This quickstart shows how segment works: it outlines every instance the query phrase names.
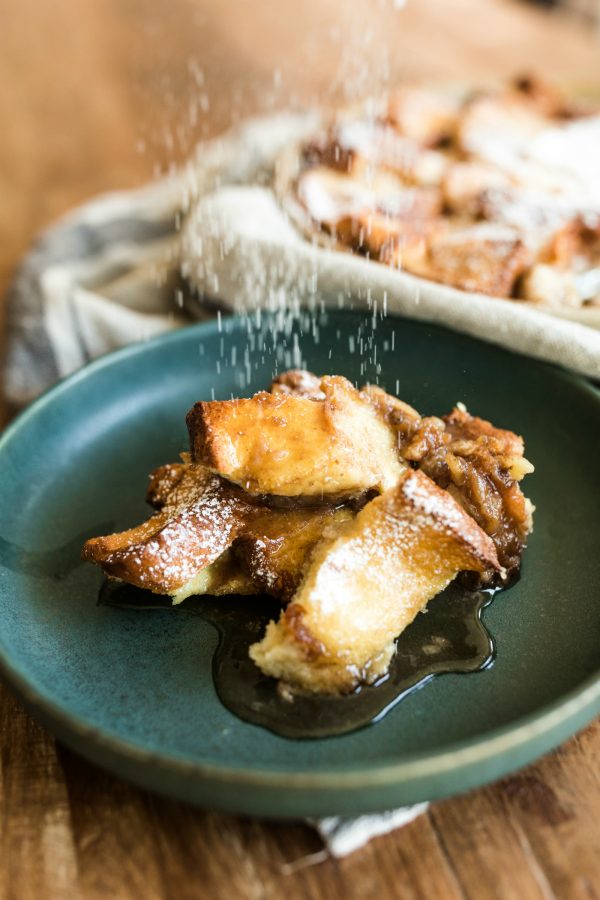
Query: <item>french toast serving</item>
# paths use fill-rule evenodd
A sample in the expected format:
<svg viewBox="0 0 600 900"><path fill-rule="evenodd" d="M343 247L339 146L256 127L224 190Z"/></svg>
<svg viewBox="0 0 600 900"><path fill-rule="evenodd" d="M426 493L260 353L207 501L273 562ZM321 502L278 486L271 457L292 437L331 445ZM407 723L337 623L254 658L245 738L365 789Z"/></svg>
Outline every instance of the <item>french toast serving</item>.
<svg viewBox="0 0 600 900"><path fill-rule="evenodd" d="M341 376L317 376L298 370L281 374L269 388L251 398L197 403L187 416L191 452L151 473L147 497L155 512L147 521L126 531L87 540L82 557L101 566L107 577L171 597L175 604L192 595L267 594L281 602L281 616L250 649L250 657L263 672L294 690L326 694L344 693L383 677L394 655L397 638L434 596L459 576L481 587L499 586L516 574L532 523L532 507L518 484L533 468L524 456L523 439L457 407L443 418L423 417L406 403L371 385L359 390Z"/></svg>

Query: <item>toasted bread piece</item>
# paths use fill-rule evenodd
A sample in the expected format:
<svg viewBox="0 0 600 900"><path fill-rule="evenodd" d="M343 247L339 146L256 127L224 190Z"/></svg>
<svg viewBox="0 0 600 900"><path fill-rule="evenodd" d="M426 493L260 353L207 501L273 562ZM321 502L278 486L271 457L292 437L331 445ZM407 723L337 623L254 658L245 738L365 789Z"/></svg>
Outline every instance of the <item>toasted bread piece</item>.
<svg viewBox="0 0 600 900"><path fill-rule="evenodd" d="M531 184L524 187L512 187L508 188L492 187L482 193L480 200L480 212L484 219L515 229L520 232L530 251L531 262L535 259L550 259L557 252L562 255L567 254L572 241L576 220L581 204L559 193L555 194Z"/></svg>
<svg viewBox="0 0 600 900"><path fill-rule="evenodd" d="M341 220L336 227L336 236L345 246L385 263L399 259L406 247L411 256L418 256L423 253L428 241L433 237L447 230L447 222L442 218L420 218L416 216L401 217L375 211L368 211L349 219Z"/></svg>
<svg viewBox="0 0 600 900"><path fill-rule="evenodd" d="M159 594L172 594L177 592L202 570L219 558L238 535L245 522L253 513L252 508L221 479L202 467L191 465L186 467L168 495L160 499L165 501L161 510L138 527L119 533L90 539L84 544L82 559L99 564L109 577L117 578ZM154 496L160 496L160 490Z"/></svg>
<svg viewBox="0 0 600 900"><path fill-rule="evenodd" d="M319 137L304 148L303 163L312 169L323 168L350 175L356 183L373 184L375 172L392 174L406 184L429 185L439 185L448 162L443 153L430 149L413 136L401 133L391 118L385 119L374 117L368 113L360 113L341 116Z"/></svg>
<svg viewBox="0 0 600 900"><path fill-rule="evenodd" d="M582 306L583 299L579 291L576 275L572 271L566 270L562 266L543 263L537 263L530 268L521 281L521 289L520 293L523 299L541 306L558 309L565 308L578 308Z"/></svg>
<svg viewBox="0 0 600 900"><path fill-rule="evenodd" d="M389 98L387 106L387 118L401 133L425 146L434 146L453 136L460 110L460 99L448 92L428 90L424 88L409 87L397 91Z"/></svg>
<svg viewBox="0 0 600 900"><path fill-rule="evenodd" d="M409 140L396 135L396 142L405 146L398 148L401 152L396 159L392 156L388 158L380 154L378 158L373 158L376 154L370 153L366 155L353 154L348 171L353 177L367 182L372 178L374 165L379 166L383 172L388 171L401 179L407 185L427 189L440 189L448 164L446 157L439 151L423 149Z"/></svg>
<svg viewBox="0 0 600 900"><path fill-rule="evenodd" d="M343 173L327 168L314 168L301 174L297 186L298 197L313 221L346 245L357 244L358 234L367 215L394 223L403 224L405 229L412 223L439 217L442 206L442 192L438 186L417 186L405 184L391 173L379 173L375 179L369 178L367 172Z"/></svg>
<svg viewBox="0 0 600 900"><path fill-rule="evenodd" d="M570 266L575 273L582 273L591 269L597 269L600 265L600 212L590 212L584 215L580 214L569 220L567 224L553 235L553 240L544 248L543 261L563 267Z"/></svg>
<svg viewBox="0 0 600 900"><path fill-rule="evenodd" d="M197 403L187 416L193 460L241 486L251 495L303 496L325 498L353 496L372 489L384 490L395 484L404 466L396 452L394 436L368 401L344 378L327 376L320 381L324 400L262 392L249 399Z"/></svg>
<svg viewBox="0 0 600 900"><path fill-rule="evenodd" d="M331 233L335 232L337 223L346 218L355 216L374 203L373 194L358 180L353 178L347 173L342 173L333 169L318 167L300 174L296 187L298 199L314 223L318 223L322 228Z"/></svg>
<svg viewBox="0 0 600 900"><path fill-rule="evenodd" d="M455 161L446 171L443 183L443 194L446 207L453 213L469 217L478 217L482 215L486 193L492 189L501 189L509 187L511 183L510 177L499 168L490 164L476 161Z"/></svg>
<svg viewBox="0 0 600 900"><path fill-rule="evenodd" d="M533 138L548 126L548 121L544 114L522 95L508 91L504 93L475 95L465 107L459 120L457 132L459 146L465 153L495 164L499 163L509 170L512 159L517 160Z"/></svg>
<svg viewBox="0 0 600 900"><path fill-rule="evenodd" d="M307 691L330 693L351 691L359 682L373 682L386 671L395 649L395 638L409 625L419 611L462 570L481 571L500 568L493 543L451 497L420 472L407 469L397 485L367 504L357 517L343 525L336 537L326 538L314 549L311 562L299 589L277 623L269 623L264 639L250 648L250 655L264 673Z"/></svg>
<svg viewBox="0 0 600 900"><path fill-rule="evenodd" d="M507 227L485 223L437 234L432 237L423 251L420 247L414 253L410 245L400 250L398 254L397 265L414 274L466 290L497 296L506 297L510 295L516 280L530 263L530 254L518 231Z"/></svg>

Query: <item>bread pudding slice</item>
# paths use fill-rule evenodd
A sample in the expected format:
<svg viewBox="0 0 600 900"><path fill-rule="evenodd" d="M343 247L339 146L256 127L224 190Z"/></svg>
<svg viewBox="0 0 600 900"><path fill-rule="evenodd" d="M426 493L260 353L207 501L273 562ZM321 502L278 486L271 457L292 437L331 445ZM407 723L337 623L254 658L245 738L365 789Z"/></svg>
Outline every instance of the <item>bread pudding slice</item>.
<svg viewBox="0 0 600 900"><path fill-rule="evenodd" d="M190 577L188 581L182 581L196 565L202 565L204 557L199 555L197 563L189 565L181 551L181 542L176 539L168 550L168 575L158 562L162 550L163 556L173 533L178 531L184 518L186 531L197 527L199 540L207 545L211 533L205 530L206 521L199 512L198 501L200 497L207 498L205 489L209 482L208 473L198 468L194 470L189 466L189 454L182 454L184 462L164 465L152 472L146 496L147 502L158 511L165 510L162 516L154 516L141 525L127 531L89 540L84 547L82 557L87 560L99 564L110 578L124 581L159 594L170 594L175 604L193 595L255 594L259 590L230 550L226 550ZM184 532L180 535L187 544L187 538Z"/></svg>
<svg viewBox="0 0 600 900"><path fill-rule="evenodd" d="M264 639L250 648L250 655L263 672L293 686L317 693L351 692L360 682L372 683L386 671L395 650L395 640L423 608L463 570L481 572L500 569L493 543L450 495L420 471L406 470L396 485L368 503L356 517L342 524L331 537L325 537L315 548L302 583L278 621L269 623Z"/></svg>
<svg viewBox="0 0 600 900"><path fill-rule="evenodd" d="M397 453L393 434L374 408L344 377L326 376L320 382L321 398L261 392L249 399L197 403L187 416L193 462L201 465L242 487L248 495L274 495L290 497L337 498L351 497L369 490L385 490L396 483L405 465Z"/></svg>

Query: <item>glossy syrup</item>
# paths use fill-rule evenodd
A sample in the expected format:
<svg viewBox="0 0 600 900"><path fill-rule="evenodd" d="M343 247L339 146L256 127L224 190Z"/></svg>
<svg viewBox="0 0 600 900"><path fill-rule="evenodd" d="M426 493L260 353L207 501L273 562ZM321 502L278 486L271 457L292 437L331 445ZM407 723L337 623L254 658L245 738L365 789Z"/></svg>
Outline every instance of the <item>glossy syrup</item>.
<svg viewBox="0 0 600 900"><path fill-rule="evenodd" d="M363 686L351 694L340 696L292 695L291 699L279 690L275 680L263 675L248 656L249 646L261 638L269 621L278 618L281 606L268 597L192 597L173 609L175 614L199 615L218 630L219 642L213 661L213 674L216 691L223 704L238 717L289 738L319 738L347 733L378 721L407 696L437 675L445 673L466 673L485 669L493 662L494 641L481 620L482 611L493 599L493 591L469 591L457 584L453 584L429 603L426 612L419 615L398 639L397 651L387 675L371 686ZM127 585L105 582L100 591L99 603L110 606L145 609L171 607L170 600Z"/></svg>

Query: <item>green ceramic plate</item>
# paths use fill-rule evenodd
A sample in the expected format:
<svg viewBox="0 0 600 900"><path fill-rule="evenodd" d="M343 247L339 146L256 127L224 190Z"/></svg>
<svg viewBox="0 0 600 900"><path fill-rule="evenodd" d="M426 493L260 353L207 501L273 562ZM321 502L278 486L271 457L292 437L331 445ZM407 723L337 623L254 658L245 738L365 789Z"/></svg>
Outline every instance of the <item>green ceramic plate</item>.
<svg viewBox="0 0 600 900"><path fill-rule="evenodd" d="M236 319L192 327L101 359L46 394L14 423L0 441L0 655L5 678L34 714L68 745L102 766L138 784L193 803L238 812L282 817L361 813L462 791L519 767L571 735L600 711L600 599L599 504L600 394L588 384L562 371L438 328L394 318L374 321L351 313L335 313L315 324L307 320L291 332L280 323L275 341L268 328ZM341 373L359 382L375 379L426 413L447 411L457 400L497 423L523 433L536 470L526 486L537 508L535 532L527 550L520 583L497 597L483 616L498 645L493 667L472 675L443 675L408 697L380 723L340 738L292 741L236 719L217 699L210 674L216 632L197 615L168 610L143 612L96 605L102 573L78 560L84 537L124 527L148 515L143 499L149 470L175 457L186 444L184 413L197 398L225 398L267 386L273 371L301 362L318 372Z"/></svg>

